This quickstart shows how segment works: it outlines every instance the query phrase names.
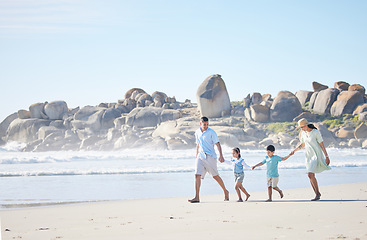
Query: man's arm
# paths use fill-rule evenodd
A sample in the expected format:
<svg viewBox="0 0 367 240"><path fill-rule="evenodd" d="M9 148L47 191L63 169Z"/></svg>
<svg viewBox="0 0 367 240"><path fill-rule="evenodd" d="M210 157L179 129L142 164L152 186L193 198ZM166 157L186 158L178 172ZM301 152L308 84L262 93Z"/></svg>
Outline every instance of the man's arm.
<svg viewBox="0 0 367 240"><path fill-rule="evenodd" d="M196 158L197 158L199 151L199 144L197 144L196 151Z"/></svg>
<svg viewBox="0 0 367 240"><path fill-rule="evenodd" d="M220 155L218 159L219 162L223 163L224 162L224 158L222 153L222 149L219 141L218 143L217 141L216 145L218 149L218 151Z"/></svg>

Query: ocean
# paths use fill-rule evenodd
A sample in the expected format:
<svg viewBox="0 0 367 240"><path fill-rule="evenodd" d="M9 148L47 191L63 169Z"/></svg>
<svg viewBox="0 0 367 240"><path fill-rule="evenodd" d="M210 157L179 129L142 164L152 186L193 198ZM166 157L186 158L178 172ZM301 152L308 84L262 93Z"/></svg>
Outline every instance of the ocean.
<svg viewBox="0 0 367 240"><path fill-rule="evenodd" d="M0 209L15 208L59 204L151 198L174 197L183 197L192 198L194 194L194 185L195 149L186 150L158 151L139 149L133 149L121 151L97 152L86 151L32 152L20 152L20 144L12 143L0 148ZM359 149L327 149L330 157L332 170L317 174L317 178L322 192L322 186L348 183L367 182L367 150ZM305 169L303 151L300 151L286 161L279 164L279 171L280 177L279 188L284 189L311 187ZM266 191L266 170L264 165L258 169L245 171L244 187L250 192ZM221 176L230 192L235 194L232 165L218 163L218 168ZM247 150L242 149L241 154L247 163L252 166L263 160L266 155L266 151L258 150ZM201 195L222 194L220 187L208 174L203 181L201 191ZM223 146L223 152L226 159L231 159L231 148ZM277 150L275 155L286 156L291 150Z"/></svg>

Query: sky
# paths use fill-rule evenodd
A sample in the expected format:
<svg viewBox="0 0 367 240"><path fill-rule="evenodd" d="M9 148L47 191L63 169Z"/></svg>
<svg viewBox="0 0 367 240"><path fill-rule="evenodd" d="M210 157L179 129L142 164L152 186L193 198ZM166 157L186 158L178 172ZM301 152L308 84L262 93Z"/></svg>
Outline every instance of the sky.
<svg viewBox="0 0 367 240"><path fill-rule="evenodd" d="M186 99L196 102L196 92L201 83L211 74L220 74L225 82L231 101L239 101L252 92L269 93L275 97L279 91L286 90L294 93L299 90L312 90L312 82L316 81L331 87L338 81L345 81L351 84L358 83L367 86L367 13L367 1L363 0L311 0L307 1L281 0L236 1L198 0L109 0L105 1L87 0L0 0L0 67L1 95L0 122L7 116L21 109L28 109L31 104L48 101L64 100L70 108L97 105L102 102L117 102L132 87L142 88L149 94L160 90L182 102Z"/></svg>

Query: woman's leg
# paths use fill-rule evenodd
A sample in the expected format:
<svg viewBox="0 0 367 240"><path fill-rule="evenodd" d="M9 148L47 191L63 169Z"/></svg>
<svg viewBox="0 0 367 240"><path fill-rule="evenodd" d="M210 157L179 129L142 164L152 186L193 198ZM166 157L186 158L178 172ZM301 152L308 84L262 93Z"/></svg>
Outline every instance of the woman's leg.
<svg viewBox="0 0 367 240"><path fill-rule="evenodd" d="M314 191L316 195L317 196L313 199L311 200L319 200L321 195L321 193L319 191L318 183L314 173L309 172L308 175L308 176L310 180L310 182Z"/></svg>

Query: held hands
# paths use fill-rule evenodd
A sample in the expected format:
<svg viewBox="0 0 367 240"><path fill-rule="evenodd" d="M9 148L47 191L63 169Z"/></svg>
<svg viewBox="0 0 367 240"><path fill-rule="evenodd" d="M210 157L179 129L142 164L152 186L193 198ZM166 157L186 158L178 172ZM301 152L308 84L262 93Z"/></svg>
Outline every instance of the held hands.
<svg viewBox="0 0 367 240"><path fill-rule="evenodd" d="M225 161L223 157L224 156L220 156L218 159L219 162L223 163Z"/></svg>

